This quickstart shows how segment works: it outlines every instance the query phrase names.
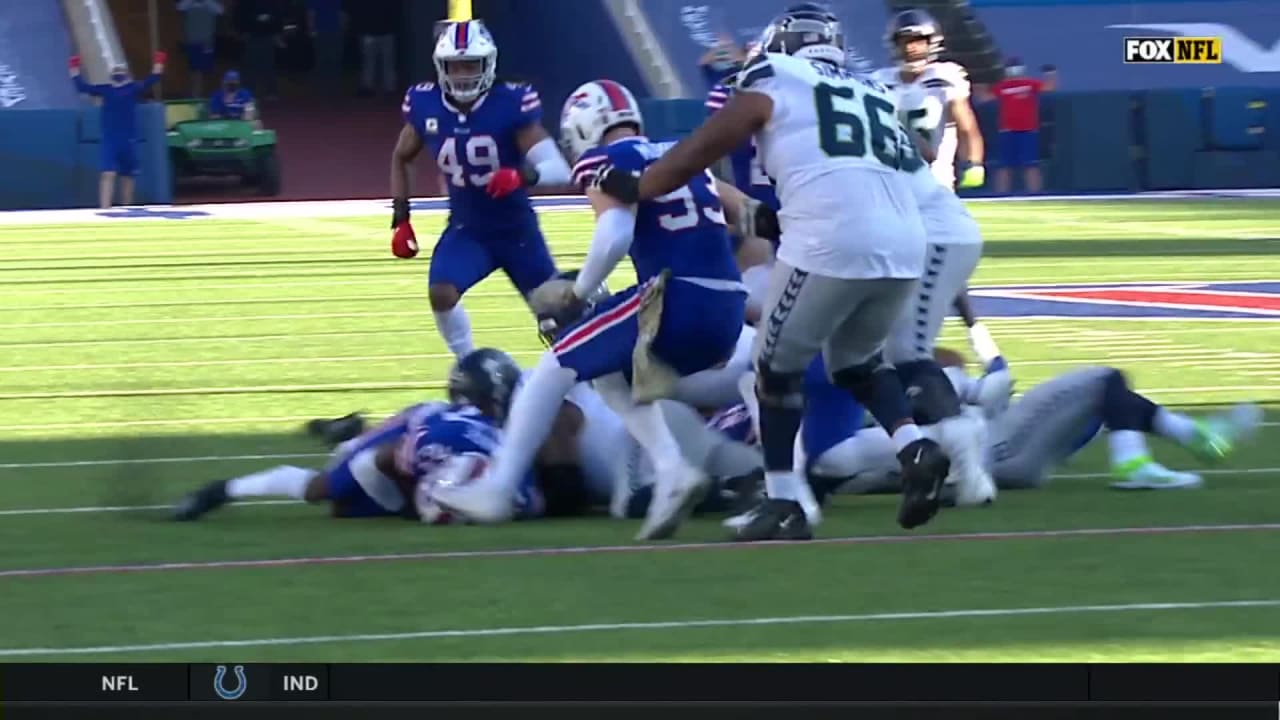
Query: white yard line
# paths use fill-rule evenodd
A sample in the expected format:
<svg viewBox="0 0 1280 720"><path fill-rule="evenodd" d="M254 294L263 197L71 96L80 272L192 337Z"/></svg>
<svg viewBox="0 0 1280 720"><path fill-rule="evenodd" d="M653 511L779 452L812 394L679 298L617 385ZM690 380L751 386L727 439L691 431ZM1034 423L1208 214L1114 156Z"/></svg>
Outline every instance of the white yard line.
<svg viewBox="0 0 1280 720"><path fill-rule="evenodd" d="M708 628L891 622L918 620L949 620L1099 613L1184 611L1212 609L1280 608L1280 599L1258 599L1254 600L1216 600L1192 602L1164 602L917 611L846 614L678 620L433 630L386 633L369 633L183 641L145 644L31 648L0 648L0 657L61 656L136 653L255 647L285 647L333 643L351 643L538 635L562 635L574 633L597 632L683 630Z"/></svg>

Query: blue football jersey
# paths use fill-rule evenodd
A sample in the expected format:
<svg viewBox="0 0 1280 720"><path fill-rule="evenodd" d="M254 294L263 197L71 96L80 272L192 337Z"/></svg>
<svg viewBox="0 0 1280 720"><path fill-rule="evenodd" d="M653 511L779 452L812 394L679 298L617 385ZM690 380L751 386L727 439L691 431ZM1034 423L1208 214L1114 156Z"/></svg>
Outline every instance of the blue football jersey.
<svg viewBox="0 0 1280 720"><path fill-rule="evenodd" d="M414 432L406 437L399 453L398 464L401 471L411 475L415 484L423 483L449 457L464 454L475 454L491 459L501 442L502 432L497 422L472 405L453 404L429 414L417 413L409 423ZM534 473L530 470L520 482L514 500L516 518L540 517L546 505L536 484ZM482 470L489 469L487 463Z"/></svg>
<svg viewBox="0 0 1280 720"><path fill-rule="evenodd" d="M479 229L508 227L533 221L534 211L527 193L523 187L502 198L494 199L487 194L486 187L496 170L502 167L519 167L525 162L516 139L519 131L542 120L542 107L538 93L528 84L498 82L465 113L452 105L439 85L429 82L413 86L406 93L402 106L403 116L432 154L449 190L450 222Z"/></svg>
<svg viewBox="0 0 1280 720"><path fill-rule="evenodd" d="M739 282L740 276L728 236L722 204L716 188L714 178L708 170L693 178L688 184L666 195L638 203L634 237L629 253L636 270L638 282L643 282L669 268L674 277L717 279ZM583 154L573 170L574 182L584 188L590 185L599 169L608 163L622 170L643 171L675 143L654 144L644 137L628 137L605 146L592 149Z"/></svg>
<svg viewBox="0 0 1280 720"><path fill-rule="evenodd" d="M759 158L757 145L753 137L729 155L731 165L734 185L742 192L776 210L780 208L774 183L764 170ZM709 116L724 106L732 95L733 89L723 84L718 84L709 92L705 104Z"/></svg>

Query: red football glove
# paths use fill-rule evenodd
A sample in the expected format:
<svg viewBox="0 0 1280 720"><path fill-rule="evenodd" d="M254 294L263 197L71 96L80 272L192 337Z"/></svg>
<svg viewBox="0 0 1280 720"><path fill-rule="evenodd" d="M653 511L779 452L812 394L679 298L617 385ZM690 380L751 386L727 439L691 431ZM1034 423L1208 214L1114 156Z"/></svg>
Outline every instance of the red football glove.
<svg viewBox="0 0 1280 720"><path fill-rule="evenodd" d="M392 251L395 256L402 259L410 259L418 255L419 249L413 228L409 221L405 221L395 227L391 244Z"/></svg>
<svg viewBox="0 0 1280 720"><path fill-rule="evenodd" d="M161 50L153 52L153 64L162 65L166 64L167 56L167 52Z"/></svg>
<svg viewBox="0 0 1280 720"><path fill-rule="evenodd" d="M523 185L523 179L519 171L514 168L499 168L493 175L486 188L488 195L493 198L501 198L511 194Z"/></svg>
<svg viewBox="0 0 1280 720"><path fill-rule="evenodd" d="M76 55L77 56L70 56L68 64L69 68L73 70L79 69L81 65L81 60L80 56Z"/></svg>

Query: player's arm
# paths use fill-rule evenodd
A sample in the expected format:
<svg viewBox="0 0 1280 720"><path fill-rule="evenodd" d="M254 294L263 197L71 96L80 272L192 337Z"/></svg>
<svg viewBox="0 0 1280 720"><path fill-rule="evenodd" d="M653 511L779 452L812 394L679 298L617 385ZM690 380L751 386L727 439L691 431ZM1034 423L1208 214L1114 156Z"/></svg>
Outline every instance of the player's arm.
<svg viewBox="0 0 1280 720"><path fill-rule="evenodd" d="M596 217L595 228L588 253L574 283L573 289L574 301L581 302L593 293L626 255L634 238L636 207L622 202L593 187L587 187L586 193Z"/></svg>
<svg viewBox="0 0 1280 720"><path fill-rule="evenodd" d="M423 148L423 142L412 126L407 123L402 127L392 154L391 163L390 183L393 206L393 218L391 226L394 232L392 242L392 251L395 256L406 259L416 256L418 249L415 233L410 222L409 200L412 182L412 164Z"/></svg>
<svg viewBox="0 0 1280 720"><path fill-rule="evenodd" d="M1007 366L998 347L989 331L976 315L966 289L954 299L954 306L968 328L971 346L979 357L984 367L987 372L994 372Z"/></svg>
<svg viewBox="0 0 1280 720"><path fill-rule="evenodd" d="M741 85L722 109L714 114L688 137L678 143L645 171L639 179L638 198L642 200L655 198L674 191L748 140L769 121L773 108L773 100L767 95Z"/></svg>
<svg viewBox="0 0 1280 720"><path fill-rule="evenodd" d="M73 56L69 59L68 66L69 74L78 92L92 96L99 97L103 96L108 85L102 84L92 84L85 81L81 73L81 58L78 56Z"/></svg>
<svg viewBox="0 0 1280 720"><path fill-rule="evenodd" d="M549 135L541 124L533 123L521 129L516 136L517 144L527 163L521 170L521 180L525 186L552 185L564 185L569 183L571 178L571 170L555 141Z"/></svg>
<svg viewBox="0 0 1280 720"><path fill-rule="evenodd" d="M921 159L927 164L931 164L937 159L937 147L917 129L908 127L906 129L908 137L909 137Z"/></svg>
<svg viewBox="0 0 1280 720"><path fill-rule="evenodd" d="M950 117L955 121L959 146L959 153L961 161L972 166L983 166L985 151L983 137L974 113L967 97L950 99L949 104Z"/></svg>

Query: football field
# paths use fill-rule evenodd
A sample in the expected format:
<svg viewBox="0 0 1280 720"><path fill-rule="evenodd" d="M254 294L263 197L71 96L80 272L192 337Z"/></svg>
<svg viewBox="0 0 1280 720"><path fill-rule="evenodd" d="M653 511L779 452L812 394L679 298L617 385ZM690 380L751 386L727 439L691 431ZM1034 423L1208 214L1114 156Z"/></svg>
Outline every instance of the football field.
<svg viewBox="0 0 1280 720"><path fill-rule="evenodd" d="M1125 494L1109 489L1103 442L1088 448L1045 490L1003 494L992 508L947 511L913 534L895 526L896 497L840 497L811 544L731 545L716 520L693 520L672 544L634 545L635 524L600 518L480 527L426 527L398 520L334 521L321 508L286 502L245 503L191 524L172 523L164 507L205 482L280 464L321 466L326 451L299 433L305 419L364 410L376 416L440 394L451 359L437 335L426 300L427 251L444 217L415 213L423 257L401 262L388 253L387 213L110 217L88 222L0 222L0 618L0 660L278 661L438 660L1119 661L1123 660L1280 661L1280 386L1280 198L971 202L989 245L975 281L979 306L1022 388L1086 363L1118 365L1151 398L1194 414L1248 399L1268 406L1261 436L1222 466L1206 468L1203 490ZM504 277L495 276L466 296L478 344L500 347L530 365L541 349L530 318ZM544 212L542 225L564 269L580 266L592 229L586 210ZM1156 440L1156 458L1177 469L1203 468L1181 449ZM969 351L958 320L945 331L946 345ZM610 280L614 289L628 285L629 266Z"/></svg>

